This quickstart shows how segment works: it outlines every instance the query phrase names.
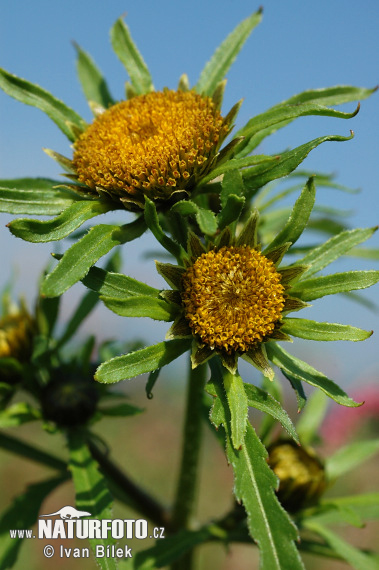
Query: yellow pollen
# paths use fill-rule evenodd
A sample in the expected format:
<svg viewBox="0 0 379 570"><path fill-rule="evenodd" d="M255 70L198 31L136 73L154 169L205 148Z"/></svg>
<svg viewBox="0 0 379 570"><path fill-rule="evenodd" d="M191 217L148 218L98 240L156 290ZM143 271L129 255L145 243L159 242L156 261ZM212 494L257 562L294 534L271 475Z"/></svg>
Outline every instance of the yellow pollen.
<svg viewBox="0 0 379 570"><path fill-rule="evenodd" d="M184 273L183 280L182 300L186 317L193 332L200 337L201 341L211 347L225 351L229 354L236 351L245 352L258 343L267 339L274 330L276 322L280 319L284 304L284 286L280 283L281 277L273 263L258 251L248 246L236 247L223 247L218 251L213 250L201 255L189 269Z"/></svg>
<svg viewBox="0 0 379 570"><path fill-rule="evenodd" d="M229 130L211 98L188 92L165 90L135 97L114 105L97 117L75 143L73 161L79 181L93 189L100 188L117 197L140 194L155 198L168 198L173 191L191 186L206 171L212 159Z"/></svg>

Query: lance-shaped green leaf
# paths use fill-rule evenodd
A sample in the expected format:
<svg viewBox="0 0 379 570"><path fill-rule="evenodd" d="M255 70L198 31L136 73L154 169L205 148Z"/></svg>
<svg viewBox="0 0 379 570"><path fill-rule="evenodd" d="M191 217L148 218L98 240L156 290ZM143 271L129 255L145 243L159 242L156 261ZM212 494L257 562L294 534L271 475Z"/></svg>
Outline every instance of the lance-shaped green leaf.
<svg viewBox="0 0 379 570"><path fill-rule="evenodd" d="M162 299L156 299L146 295L133 295L133 296L121 298L114 298L102 296L100 297L106 306L108 308L117 314L124 317L147 317L156 320L169 322L174 320L177 315L179 308L176 306L167 302Z"/></svg>
<svg viewBox="0 0 379 570"><path fill-rule="evenodd" d="M312 177L307 182L295 204L288 220L282 229L265 250L265 254L280 246L285 243L295 243L299 238L307 225L315 200L316 189Z"/></svg>
<svg viewBox="0 0 379 570"><path fill-rule="evenodd" d="M349 256L373 260L379 260L379 248L355 248L349 252Z"/></svg>
<svg viewBox="0 0 379 570"><path fill-rule="evenodd" d="M241 136L244 132L246 138L244 142L240 144L237 152L237 156L245 156L251 152L261 143L263 139L292 122L298 116L303 116L303 114L324 114L328 115L328 111L334 113L339 113L325 106L337 105L349 102L358 101L369 97L377 88L371 89L348 86L335 86L335 87L305 91L286 100L279 104L272 107L265 112L252 119L238 132L236 136ZM252 132L249 141L248 134L249 127L255 128L256 132ZM340 116L344 119L354 114L344 114L331 116ZM312 112L308 113L314 106L315 113ZM295 114L291 118L291 113Z"/></svg>
<svg viewBox="0 0 379 570"><path fill-rule="evenodd" d="M217 49L209 62L205 66L195 87L196 91L199 93L211 96L215 90L220 81L224 79L225 75L235 59L243 45L252 31L260 22L262 18L262 10L259 10L240 23L227 37Z"/></svg>
<svg viewBox="0 0 379 570"><path fill-rule="evenodd" d="M134 221L123 226L101 224L93 227L89 231L82 239L72 245L65 253L57 265L51 273L47 275L42 285L41 293L48 297L52 297L60 295L70 287L85 276L98 259L110 251L113 247L133 240L141 235L145 231L146 226L142 217Z"/></svg>
<svg viewBox="0 0 379 570"><path fill-rule="evenodd" d="M328 206L324 206L319 204L315 204L314 211L319 213L326 214L331 217L334 216L337 218L348 218L354 213L353 210L343 210L340 208L332 208ZM279 201L293 192L291 191L299 190L297 189L301 188L299 185L288 188L288 192L284 191L277 195L274 200L275 202L277 197ZM263 208L267 207L266 203Z"/></svg>
<svg viewBox="0 0 379 570"><path fill-rule="evenodd" d="M41 419L41 412L37 409L34 408L29 404L25 402L18 402L0 411L0 428L16 427L25 423L36 420Z"/></svg>
<svg viewBox="0 0 379 570"><path fill-rule="evenodd" d="M323 88L311 90L307 90L298 94L275 106L276 107L291 104L295 105L305 103L316 102L321 105L339 105L341 104L365 99L372 95L379 88L364 88L352 86L332 86L334 87Z"/></svg>
<svg viewBox="0 0 379 570"><path fill-rule="evenodd" d="M63 334L58 341L58 347L60 347L64 344L69 340L70 340L84 320L91 312L97 304L99 298L97 294L92 291L88 291L82 298L79 303L77 308L67 324Z"/></svg>
<svg viewBox="0 0 379 570"><path fill-rule="evenodd" d="M72 475L76 496L76 507L81 510L91 513L92 518L100 520L105 519L112 519L112 498L106 484L104 477L99 469L97 462L93 459L82 434L78 432L72 432L68 439L70 456L69 467ZM92 550L96 553L96 545L101 545L105 548L109 545L116 544L109 532L109 538L93 539L89 539ZM117 569L117 566L114 558L98 557L96 559L102 569L107 570Z"/></svg>
<svg viewBox="0 0 379 570"><path fill-rule="evenodd" d="M103 416L121 417L137 415L143 412L143 409L132 405L127 403L120 403L115 405L111 406L98 407L98 410Z"/></svg>
<svg viewBox="0 0 379 570"><path fill-rule="evenodd" d="M85 221L114 209L114 205L110 202L80 200L70 205L58 216L52 220L42 221L38 220L20 219L12 221L8 226L12 234L26 241L37 243L43 242L56 241L62 239L80 227Z"/></svg>
<svg viewBox="0 0 379 570"><path fill-rule="evenodd" d="M228 456L234 467L235 479L235 492L237 499L242 500L248 514L248 521L250 533L259 546L261 558L260 567L280 570L284 568L303 569L303 565L295 544L298 539L297 530L288 515L280 505L273 491L276 486L276 478L267 465L266 460L267 452L257 436L252 426L248 424L245 443L241 451L232 454L230 448Z"/></svg>
<svg viewBox="0 0 379 570"><path fill-rule="evenodd" d="M243 382L238 373L232 374L222 366L222 374L223 384L228 402L231 421L230 420L231 437L234 449L238 449L242 446L244 442L248 419L248 400L245 391Z"/></svg>
<svg viewBox="0 0 379 570"><path fill-rule="evenodd" d="M336 218L347 218L351 217L354 213L354 211L352 210L348 210L339 208L335 208L325 205L320 204L316 204L314 210L314 211L319 213L324 214L330 217L334 216Z"/></svg>
<svg viewBox="0 0 379 570"><path fill-rule="evenodd" d="M115 52L123 64L129 75L134 91L138 95L147 93L154 90L151 75L141 55L132 39L128 28L122 18L119 18L111 29L111 42Z"/></svg>
<svg viewBox="0 0 379 570"><path fill-rule="evenodd" d="M87 287L105 297L110 297L114 299L121 299L133 295L140 295L147 296L158 299L160 291L144 283L125 275L104 270L104 269L94 266L89 271L86 276L82 279L82 283Z"/></svg>
<svg viewBox="0 0 379 570"><path fill-rule="evenodd" d="M91 312L99 300L99 296L92 291L89 291L80 301L76 310L68 322L64 331L58 342L58 348L64 344L72 337L83 321ZM118 267L119 263L118 255L114 254L109 260L106 267L111 268ZM91 338L89 341L89 353L87 362L93 349ZM54 299L44 298L42 302L52 301ZM81 361L86 362L84 355ZM108 272L105 270L100 270L105 274Z"/></svg>
<svg viewBox="0 0 379 570"><path fill-rule="evenodd" d="M235 195L239 197L244 197L244 189L242 177L240 172L238 169L234 169L225 174L222 180L220 196L220 200L222 209L226 208L229 196L231 195Z"/></svg>
<svg viewBox="0 0 379 570"><path fill-rule="evenodd" d="M148 399L152 399L153 397L153 389L158 379L161 369L159 368L155 370L154 370L149 374L147 382L145 388L146 395Z"/></svg>
<svg viewBox="0 0 379 570"><path fill-rule="evenodd" d="M25 540L17 536L17 528L21 531L25 529L29 529L36 523L42 504L48 495L62 483L67 479L67 475L50 479L28 486L25 492L18 496L8 508L4 512L0 520L0 568L6 569L15 567L19 550ZM14 528L16 535L11 535Z"/></svg>
<svg viewBox="0 0 379 570"><path fill-rule="evenodd" d="M300 103L294 104L280 105L252 118L248 122L235 136L245 137L239 144L236 152L236 156L244 156L245 152L250 153L261 141L265 137L262 137L262 130L266 134L274 132L280 127L288 124L298 117L313 115L329 116L339 118L349 119L355 116L359 110L359 105L353 112L349 113L335 110L317 103ZM242 148L245 150L241 153Z"/></svg>
<svg viewBox="0 0 379 570"><path fill-rule="evenodd" d="M286 224L291 213L291 207L280 207L278 204L278 207L269 211L267 211L261 216L260 231L263 232L267 241L267 237L271 234L275 237L278 232L282 230L285 224ZM272 241L273 237L269 240Z"/></svg>
<svg viewBox="0 0 379 570"><path fill-rule="evenodd" d="M89 103L96 103L105 109L115 103L110 93L106 82L101 72L89 54L81 48L78 44L74 43L77 53L77 70L79 78L85 97Z"/></svg>
<svg viewBox="0 0 379 570"><path fill-rule="evenodd" d="M182 256L186 256L186 253L182 246L167 236L163 231L161 227L159 222L158 215L154 202L145 197L145 206L144 213L146 225L150 229L154 236L161 245L179 261L181 260Z"/></svg>
<svg viewBox="0 0 379 570"><path fill-rule="evenodd" d="M176 212L184 216L189 215L194 215L197 222L202 233L208 235L212 235L216 233L217 229L217 222L215 214L210 210L205 209L198 206L195 202L191 201L183 201L177 202L171 209L171 211Z"/></svg>
<svg viewBox="0 0 379 570"><path fill-rule="evenodd" d="M224 229L228 225L236 221L239 217L245 202L243 180L239 170L235 169L228 172L223 176L221 193L220 194L221 209L217 216L217 223L220 230Z"/></svg>
<svg viewBox="0 0 379 570"><path fill-rule="evenodd" d="M243 158L247 156L253 152L260 144L263 140L274 133L278 130L286 126L292 121L288 120L285 121L279 122L266 128L263 128L257 133L246 141L245 142L241 136L242 141L240 142L235 150L235 158Z"/></svg>
<svg viewBox="0 0 379 570"><path fill-rule="evenodd" d="M50 356L51 349L51 345L48 338L40 334L34 335L33 344L33 351L30 360L33 365L38 368L42 368L49 365L49 361L51 361L51 354Z"/></svg>
<svg viewBox="0 0 379 570"><path fill-rule="evenodd" d="M299 526L302 526L302 520L306 519L314 521L323 525L335 524L347 524L355 526L361 529L364 525L362 519L355 510L346 505L342 506L335 503L332 498L329 502L324 502L320 503L309 513L306 509L305 513L299 513Z"/></svg>
<svg viewBox="0 0 379 570"><path fill-rule="evenodd" d="M300 260L295 263L305 265L309 265L308 269L302 274L302 279L310 277L331 263L336 259L348 252L354 247L370 238L377 229L377 227L372 228L356 229L345 231L331 238L321 245L311 250Z"/></svg>
<svg viewBox="0 0 379 570"><path fill-rule="evenodd" d="M300 444L299 437L293 424L290 418L279 402L272 396L263 390L254 385L245 383L244 386L247 398L248 398L248 405L265 413L270 415L277 420L293 439L296 443Z"/></svg>
<svg viewBox="0 0 379 570"><path fill-rule="evenodd" d="M271 361L278 366L285 376L290 379L292 378L296 381L304 381L313 386L319 388L328 396L338 403L348 407L356 407L362 405L362 403L358 403L348 397L346 393L336 384L322 373L318 371L310 365L288 353L280 346L272 341L266 344L266 350Z"/></svg>
<svg viewBox="0 0 379 570"><path fill-rule="evenodd" d="M55 298L53 299L40 296L38 302L36 313L37 323L38 329L41 335L48 338L51 338L58 318L60 302L60 298Z"/></svg>
<svg viewBox="0 0 379 570"><path fill-rule="evenodd" d="M346 137L335 135L331 135L317 138L294 149L283 153L277 157L277 161L272 161L243 171L242 175L248 196L254 195L257 190L269 182L286 176L296 169L299 164L304 160L311 151L324 142L333 141L340 142L349 140L354 136L351 131L351 137Z"/></svg>
<svg viewBox="0 0 379 570"><path fill-rule="evenodd" d="M222 209L218 215L217 220L218 226L221 231L227 226L236 221L239 217L241 213L245 203L245 199L246 198L231 194L227 198L226 205Z"/></svg>
<svg viewBox="0 0 379 570"><path fill-rule="evenodd" d="M373 331L368 331L348 325L344 325L336 323L318 322L312 320L297 318L292 318L286 317L281 328L282 332L304 339L320 341L336 341L341 340L358 341L362 341L368 338L372 335Z"/></svg>
<svg viewBox="0 0 379 570"><path fill-rule="evenodd" d="M340 558L333 549L329 547L326 543L322 543L318 538L316 540L302 539L300 543L299 548L300 552L313 555L321 556L327 558L335 559L340 560Z"/></svg>
<svg viewBox="0 0 379 570"><path fill-rule="evenodd" d="M344 560L350 565L357 570L377 570L377 559L353 546L328 528L312 520L304 521L304 526L324 539L329 546Z"/></svg>
<svg viewBox="0 0 379 570"><path fill-rule="evenodd" d="M359 293L346 292L348 293L342 293L346 298L363 306L371 311L375 312L379 309L375 302L371 301L371 300L361 296L360 295Z"/></svg>
<svg viewBox="0 0 379 570"><path fill-rule="evenodd" d="M334 174L319 172L310 171L302 169L299 169L289 175L289 178L308 178L314 175L317 186L336 189L344 192L352 194L356 194L360 192L360 188L352 188L345 185L338 184L333 180L335 176Z"/></svg>
<svg viewBox="0 0 379 570"><path fill-rule="evenodd" d="M274 184L273 185L266 187L264 191L260 192L259 196L255 200L255 205L262 212L277 202L302 188L303 184L295 184L279 192L277 192L267 200L267 196L271 196L278 185ZM335 183L332 179L332 175L329 175L321 173L314 173L306 171L301 171L297 170L288 175L288 178L303 178L307 179L313 176L316 187L324 187L331 188L350 193L357 193L357 190Z"/></svg>
<svg viewBox="0 0 379 570"><path fill-rule="evenodd" d="M175 239L178 243L186 249L188 240L188 236L189 226L188 222L180 213L170 210L165 213L165 223L171 234ZM145 257L150 255L151 258L153 253L147 254L145 253ZM167 258L169 259L169 256L163 254ZM162 251L159 255L162 256Z"/></svg>
<svg viewBox="0 0 379 570"><path fill-rule="evenodd" d="M319 390L315 390L309 399L306 407L305 408L296 424L297 432L303 445L311 445L318 440L318 435L320 427L326 413L329 400L327 398L323 392Z"/></svg>
<svg viewBox="0 0 379 570"><path fill-rule="evenodd" d="M355 442L337 450L326 462L326 471L329 479L332 480L337 478L355 468L359 466L379 451L379 440L377 439Z"/></svg>
<svg viewBox="0 0 379 570"><path fill-rule="evenodd" d="M238 451L232 445L230 422L231 420L226 397L219 385L216 384L218 398L217 415L212 411L211 420L217 426L223 424L226 434L226 450L228 461L232 464L235 480L234 492L238 501L242 501L247 513L249 531L252 537L259 547L261 556L260 567L279 570L284 568L303 569L302 563L294 542L297 538L297 531L287 514L279 503L274 493L277 483L276 477L266 463L267 452L257 436L252 426L248 423L244 443Z"/></svg>
<svg viewBox="0 0 379 570"><path fill-rule="evenodd" d="M259 430L258 434L263 444L266 445L272 441L271 435L273 430L277 425L277 421L269 412L264 414L261 421L259 426ZM276 377L271 380L263 376L262 381L262 389L266 395L263 399L267 399L267 396L273 397L280 405L283 399L283 393L282 386Z"/></svg>
<svg viewBox="0 0 379 570"><path fill-rule="evenodd" d="M205 194L197 197L198 201L203 203L203 207L197 207L195 215L196 220L198 225L200 229L200 233L206 235L212 236L219 230L218 226L217 217L214 212L209 209L209 204ZM188 237L192 230L187 229L187 239L186 246L188 242ZM217 195L217 190L215 190L215 191ZM183 204L184 207L184 201Z"/></svg>
<svg viewBox="0 0 379 570"><path fill-rule="evenodd" d="M280 157L278 156L256 155L237 159L233 158L210 170L210 171L206 176L201 179L200 183L202 186L221 175L238 169L246 168L250 166L254 166L258 172L268 169L270 166L278 164Z"/></svg>
<svg viewBox="0 0 379 570"><path fill-rule="evenodd" d="M116 357L100 365L95 374L95 380L104 383L113 383L132 378L141 374L153 371L166 365L177 358L191 347L191 339L180 339L178 340L165 341L149 347L124 355Z"/></svg>
<svg viewBox="0 0 379 570"><path fill-rule="evenodd" d="M95 348L96 342L96 338L93 334L86 337L86 338L83 344L79 347L76 360L80 365L80 372L82 376L87 377L92 377L92 373L93 373L91 361L93 353Z"/></svg>
<svg viewBox="0 0 379 570"><path fill-rule="evenodd" d="M348 509L354 512L361 520L372 520L379 519L379 492L373 492L357 495L357 494L349 496L339 497L334 497L330 499L323 499L321 502L322 509L328 509L328 511L322 510L320 516L325 520L327 515L331 514L331 509ZM311 516L319 519L317 512Z"/></svg>
<svg viewBox="0 0 379 570"><path fill-rule="evenodd" d="M348 228L346 224L340 221L336 220L331 217L327 216L315 218L312 217L309 221L308 225L308 229L310 229L330 235L336 235L343 231L346 231Z"/></svg>
<svg viewBox="0 0 379 570"><path fill-rule="evenodd" d="M295 393L297 402L297 410L299 414L304 407L307 402L307 398L305 394L303 386L300 380L294 377L289 375L282 370L282 372L289 381L291 386Z"/></svg>
<svg viewBox="0 0 379 570"><path fill-rule="evenodd" d="M71 141L75 141L77 137L75 130L82 132L86 127L86 122L74 111L47 91L36 85L9 73L0 67L0 86L7 94L23 103L37 107L49 116L57 125L68 138Z"/></svg>
<svg viewBox="0 0 379 570"><path fill-rule="evenodd" d="M78 195L66 189L56 187L61 183L54 180L43 178L21 178L23 179L5 180L0 180L0 211L12 214L51 215L58 215L66 208L81 198Z"/></svg>
<svg viewBox="0 0 379 570"><path fill-rule="evenodd" d="M366 271L352 271L317 277L300 281L291 288L291 295L298 297L304 301L309 301L329 295L367 288L375 284L379 281L379 270L368 270Z"/></svg>
<svg viewBox="0 0 379 570"><path fill-rule="evenodd" d="M244 383L244 388L247 399L247 405L268 414L282 425L282 426L295 441L300 444L298 435L294 426L290 418L279 402L274 397L263 390L252 384ZM216 388L212 380L206 384L206 391L213 396L217 396Z"/></svg>
<svg viewBox="0 0 379 570"><path fill-rule="evenodd" d="M261 214L271 206L277 202L281 202L284 198L302 189L303 187L303 183L294 185L274 194L274 192L277 188L278 183L267 186L264 190L262 190L256 198L254 202L256 207L260 210ZM312 173L308 178L306 179L312 178ZM315 182L317 182L315 175L314 177Z"/></svg>
<svg viewBox="0 0 379 570"><path fill-rule="evenodd" d="M7 406L7 405L12 398L15 392L15 388L9 384L4 382L0 382L0 410ZM17 368L12 368L12 364L10 361L15 359L5 359L8 361L8 365L5 366L4 359L0 359L0 375L3 375L5 372L5 375L13 374L14 372L22 375L23 370L21 366Z"/></svg>

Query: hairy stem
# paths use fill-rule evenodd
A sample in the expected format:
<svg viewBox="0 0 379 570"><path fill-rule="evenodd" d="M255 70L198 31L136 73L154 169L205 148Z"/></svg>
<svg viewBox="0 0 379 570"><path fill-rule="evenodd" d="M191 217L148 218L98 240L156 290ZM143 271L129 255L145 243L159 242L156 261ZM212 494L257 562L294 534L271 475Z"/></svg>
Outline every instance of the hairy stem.
<svg viewBox="0 0 379 570"><path fill-rule="evenodd" d="M184 429L183 434L183 442L181 462L178 483L171 522L170 528L175 531L188 528L194 511L198 479L198 468L201 442L203 414L202 409L202 400L205 381L206 369L205 365L202 365L190 370L187 392ZM172 565L172 570L187 570L191 568L192 558L192 552L190 552L181 559Z"/></svg>

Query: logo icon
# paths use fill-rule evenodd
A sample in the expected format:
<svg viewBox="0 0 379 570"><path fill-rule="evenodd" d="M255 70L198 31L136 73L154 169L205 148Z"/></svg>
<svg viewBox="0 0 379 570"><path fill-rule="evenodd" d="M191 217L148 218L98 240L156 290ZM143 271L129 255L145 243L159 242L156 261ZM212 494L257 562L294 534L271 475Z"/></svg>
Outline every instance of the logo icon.
<svg viewBox="0 0 379 570"><path fill-rule="evenodd" d="M51 517L57 515L59 515L61 519L65 520L68 519L78 519L85 516L91 516L91 513L84 511L80 511L75 508L76 507L69 506L65 506L60 509L56 512L48 514L42 515L39 516L42 517Z"/></svg>

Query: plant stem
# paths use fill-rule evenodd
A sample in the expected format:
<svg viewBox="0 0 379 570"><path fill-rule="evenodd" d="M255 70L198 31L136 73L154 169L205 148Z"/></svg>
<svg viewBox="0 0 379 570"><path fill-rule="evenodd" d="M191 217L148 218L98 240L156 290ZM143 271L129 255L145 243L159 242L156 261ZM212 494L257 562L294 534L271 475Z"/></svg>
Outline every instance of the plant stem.
<svg viewBox="0 0 379 570"><path fill-rule="evenodd" d="M133 508L148 518L158 526L167 527L169 522L169 518L167 510L154 498L137 485L124 473L120 469L107 455L102 452L92 439L88 439L87 442L92 455L99 464L108 480L108 483L112 492L118 500ZM20 456L24 459L32 460L47 467L61 471L68 478L71 476L66 462L28 443L0 431L0 448L4 449Z"/></svg>
<svg viewBox="0 0 379 570"><path fill-rule="evenodd" d="M201 441L203 416L202 409L202 402L206 373L206 366L202 365L194 369L190 369L187 392L181 463L178 483L170 528L174 531L188 528L190 524L190 520L194 510L198 479L198 469ZM172 570L189 570L191 567L192 555L192 551L172 565Z"/></svg>
<svg viewBox="0 0 379 570"><path fill-rule="evenodd" d="M8 451L19 455L25 459L28 459L44 465L50 468L66 472L68 468L66 462L32 445L13 436L0 432L0 447Z"/></svg>
<svg viewBox="0 0 379 570"><path fill-rule="evenodd" d="M168 515L166 509L157 501L129 478L107 455L102 452L92 439L88 439L87 443L92 456L99 464L110 485L110 489L118 499L135 509L159 526L166 527L168 523Z"/></svg>

